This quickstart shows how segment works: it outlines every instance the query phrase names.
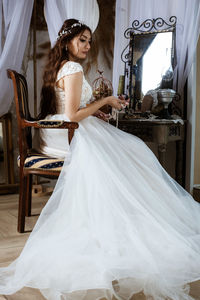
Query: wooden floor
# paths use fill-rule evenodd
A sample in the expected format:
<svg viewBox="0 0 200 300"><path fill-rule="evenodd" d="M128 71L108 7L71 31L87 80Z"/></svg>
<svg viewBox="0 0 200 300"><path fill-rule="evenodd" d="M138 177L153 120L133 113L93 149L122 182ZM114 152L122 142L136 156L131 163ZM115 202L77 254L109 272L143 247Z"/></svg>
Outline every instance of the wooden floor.
<svg viewBox="0 0 200 300"><path fill-rule="evenodd" d="M33 203L32 216L26 219L26 233L22 234L17 233L16 226L17 228L17 209L18 195L4 195L0 197L0 267L6 266L16 258L18 257L29 235L30 231L33 227L43 206L44 206L49 197L50 196L40 197L33 197ZM6 300L4 299L13 300L44 300L39 291L35 289L25 288L20 291L14 295L10 296L0 296L0 300ZM191 284L191 290L190 294L194 297L195 300L200 300L200 281ZM133 296L132 300L145 300L145 297L141 294Z"/></svg>
<svg viewBox="0 0 200 300"><path fill-rule="evenodd" d="M20 253L23 248L26 241L29 235L31 230L36 222L40 212L42 208L45 204L49 197L50 196L40 197L33 197L33 205L32 214L33 216L26 218L26 225L25 229L27 232L23 234L19 234L16 229L17 227L17 211L18 195L14 195L4 195L0 196L0 267L6 266L19 256ZM44 300L44 297L35 289L25 288L20 291L14 295L10 296L0 296L0 300L6 299L13 300Z"/></svg>

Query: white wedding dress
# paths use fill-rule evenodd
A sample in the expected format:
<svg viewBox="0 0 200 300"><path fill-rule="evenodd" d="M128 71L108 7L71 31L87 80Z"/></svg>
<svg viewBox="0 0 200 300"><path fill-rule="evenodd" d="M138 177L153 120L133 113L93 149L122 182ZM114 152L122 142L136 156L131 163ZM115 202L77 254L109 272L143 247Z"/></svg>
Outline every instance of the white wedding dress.
<svg viewBox="0 0 200 300"><path fill-rule="evenodd" d="M53 300L95 300L105 298L111 300L113 295L118 299L130 299L134 294L143 291L147 299L164 300L162 299L185 300L193 299L189 294L189 283L200 279L200 205L179 185L166 172L159 163L157 159L143 141L136 137L126 133L95 117L91 116L81 121L70 146L67 145L67 131L64 136L62 130L60 142L62 152L66 148L66 160L54 191L43 211L20 256L9 267L0 269L0 294L11 294L25 286L39 289L46 299ZM83 70L79 64L72 62L67 62L58 74L58 78ZM44 131L43 138L46 142L45 152L61 154L57 148L57 142ZM91 99L91 89L84 77L80 107L84 107ZM64 118L64 92L57 89L60 103L59 114L48 118L59 119Z"/></svg>

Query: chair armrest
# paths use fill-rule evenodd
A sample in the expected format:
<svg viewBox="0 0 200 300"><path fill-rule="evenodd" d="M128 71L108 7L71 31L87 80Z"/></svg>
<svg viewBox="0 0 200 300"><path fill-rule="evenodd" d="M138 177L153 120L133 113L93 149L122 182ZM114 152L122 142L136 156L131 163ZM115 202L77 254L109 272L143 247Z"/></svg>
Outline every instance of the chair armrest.
<svg viewBox="0 0 200 300"><path fill-rule="evenodd" d="M43 128L54 129L52 128L61 129L77 129L79 126L80 125L76 122L71 122L59 120L42 120L34 121L22 120L22 127L27 128L25 127Z"/></svg>
<svg viewBox="0 0 200 300"><path fill-rule="evenodd" d="M22 128L32 127L37 128L59 129L68 129L68 138L69 144L70 144L74 134L74 130L78 128L79 126L80 125L76 122L71 122L59 120L57 122L56 120L52 121L44 120L30 121L23 119L21 123Z"/></svg>

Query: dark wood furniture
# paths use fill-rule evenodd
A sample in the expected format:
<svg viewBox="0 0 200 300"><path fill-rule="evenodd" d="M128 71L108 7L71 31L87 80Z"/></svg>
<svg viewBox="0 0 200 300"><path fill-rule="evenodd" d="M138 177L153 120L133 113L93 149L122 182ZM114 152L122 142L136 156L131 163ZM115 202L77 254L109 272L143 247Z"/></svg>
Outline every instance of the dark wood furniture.
<svg viewBox="0 0 200 300"><path fill-rule="evenodd" d="M28 102L28 92L27 83L25 77L13 70L7 70L8 77L12 79L14 90L14 95L16 107L16 111L18 124L19 140L20 167L20 185L19 196L18 219L18 232L24 232L25 222L25 216L31 216L31 206L32 184L32 174L36 175L51 178L56 178L60 175L60 171L54 171L47 169L43 169L31 168L25 167L25 161L28 156L30 156L32 149L32 139L31 128L51 128L52 130L55 128L64 129L68 129L68 139L70 144L74 133L74 130L78 128L78 123L74 122L54 121L56 122L48 121L36 120L32 118L29 111Z"/></svg>
<svg viewBox="0 0 200 300"><path fill-rule="evenodd" d="M14 173L13 154L12 133L12 122L11 115L12 114L8 113L0 117L0 124L2 127L2 139L3 153L1 153L1 159L0 161L1 165L0 169L2 179L0 185L0 194L11 193L16 191L18 187L17 186L14 182Z"/></svg>
<svg viewBox="0 0 200 300"><path fill-rule="evenodd" d="M184 184L183 175L183 144L185 137L185 121L183 125L180 122L176 123L172 120L162 120L132 119L127 120L123 119L119 119L118 124L118 128L124 131L132 134L139 137L145 142L153 142L157 144L158 150L158 157L161 164L165 169L166 158L166 154L167 144L170 142L176 142L176 164L175 168L176 178L175 178L178 183L182 185ZM114 125L115 125L115 122L110 122Z"/></svg>
<svg viewBox="0 0 200 300"><path fill-rule="evenodd" d="M196 201L200 203L200 185L195 185L193 189L193 196Z"/></svg>

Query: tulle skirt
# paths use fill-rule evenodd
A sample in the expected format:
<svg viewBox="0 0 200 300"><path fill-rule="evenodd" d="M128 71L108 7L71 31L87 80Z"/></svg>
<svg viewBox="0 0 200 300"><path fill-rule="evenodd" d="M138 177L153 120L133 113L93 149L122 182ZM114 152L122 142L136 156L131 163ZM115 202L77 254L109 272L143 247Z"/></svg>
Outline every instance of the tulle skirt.
<svg viewBox="0 0 200 300"><path fill-rule="evenodd" d="M130 299L135 294L142 291L147 299L159 300L163 299L184 300L193 299L189 295L189 283L200 279L200 207L187 192L170 177L162 167L155 156L141 139L121 131L105 122L94 117L89 117L80 123L70 146L70 154L66 157L64 166L53 193L41 214L20 256L9 266L0 270L0 294L11 294L25 286L39 289L46 299L53 300L95 300L105 298L111 300L114 295L118 299Z"/></svg>

